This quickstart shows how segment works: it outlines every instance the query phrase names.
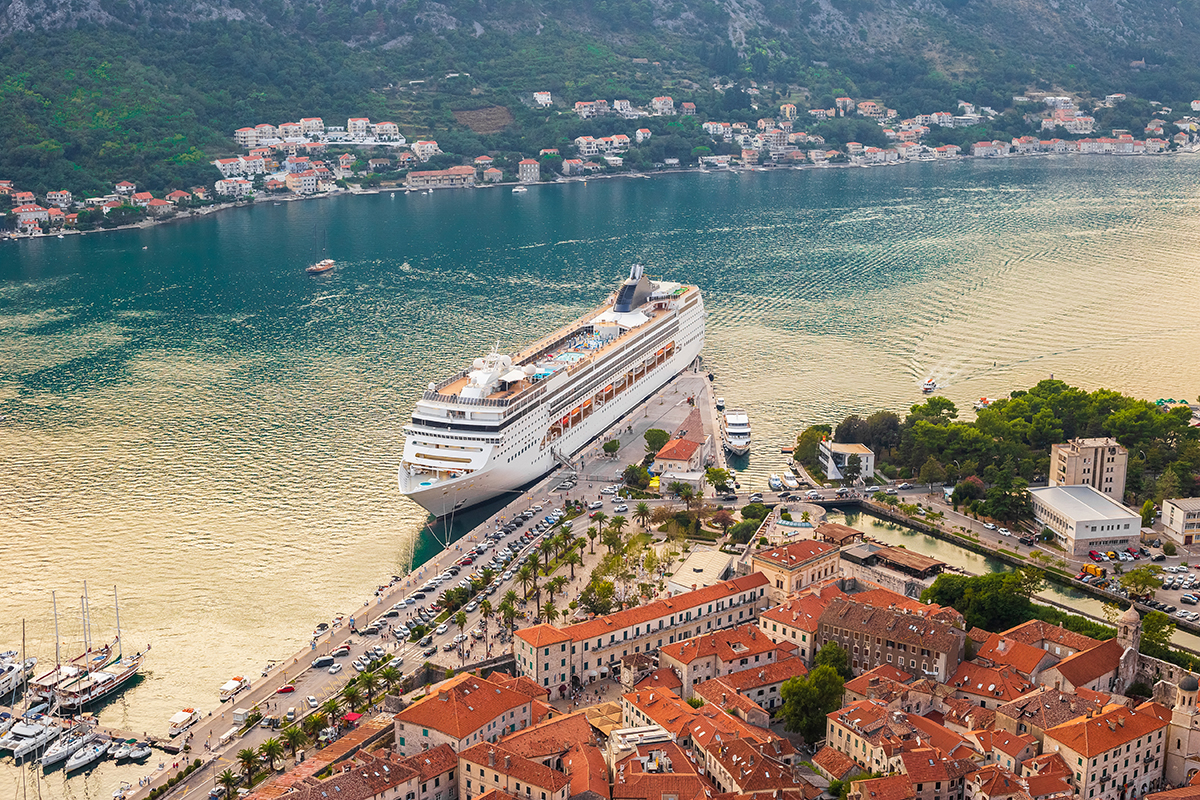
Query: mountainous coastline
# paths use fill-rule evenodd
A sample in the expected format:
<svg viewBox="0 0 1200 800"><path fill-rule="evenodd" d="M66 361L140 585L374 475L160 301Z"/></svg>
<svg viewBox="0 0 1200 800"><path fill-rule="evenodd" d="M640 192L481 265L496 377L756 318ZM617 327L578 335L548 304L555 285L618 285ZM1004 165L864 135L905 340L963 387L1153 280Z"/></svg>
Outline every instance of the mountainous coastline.
<svg viewBox="0 0 1200 800"><path fill-rule="evenodd" d="M904 115L952 107L959 99L1004 110L1027 88L1099 98L1114 91L1178 106L1200 97L1200 4L1195 0L1057 0L1045 3L1003 3L998 0L651 0L502 0L496 1L346 0L0 0L0 176L37 188L67 186L95 192L120 176L154 188L210 180L212 155L230 150L230 133L238 126L310 115L337 118L356 114L397 121L407 135L478 135L456 119L454 112L503 105L516 116L507 128L479 142L483 147L518 151L534 144L523 136L538 121L521 112L522 98L537 90L551 90L560 101L622 96L639 102L666 91L706 109L736 105L712 89L714 82L762 86L768 103L785 96L816 107L841 95L880 99Z"/></svg>

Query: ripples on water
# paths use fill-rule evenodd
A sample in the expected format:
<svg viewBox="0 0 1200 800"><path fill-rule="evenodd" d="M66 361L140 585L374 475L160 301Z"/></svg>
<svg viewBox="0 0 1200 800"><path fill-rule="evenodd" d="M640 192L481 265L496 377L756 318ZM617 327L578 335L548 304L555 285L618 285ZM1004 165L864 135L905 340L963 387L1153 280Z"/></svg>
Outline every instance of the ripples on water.
<svg viewBox="0 0 1200 800"><path fill-rule="evenodd" d="M159 732L183 705L216 708L216 688L233 674L257 674L266 658L291 654L319 620L354 609L408 554L425 514L397 495L394 475L402 444L400 429L423 385L461 367L494 342L514 349L595 305L635 260L656 274L700 283L710 315L705 355L722 396L751 413L756 442L746 478L757 486L783 462L778 450L807 425L883 408L901 411L920 399L919 384L931 374L960 405L1029 385L1050 374L1086 388L1107 386L1150 398L1198 395L1197 317L1186 305L1200 294L1196 159L1043 158L992 162L775 173L692 175L535 188L523 197L500 191L349 198L227 212L205 220L136 232L0 245L0 495L5 561L0 649L19 646L24 617L29 648L44 659L54 657L49 592L58 591L62 637L73 650L81 637L77 597L89 581L95 636L112 631L111 586L120 586L123 628L132 647L153 643L146 680L100 713L111 724ZM53 775L42 788L46 796L108 797L125 773L108 765L66 787ZM304 275L325 231L338 271L316 279ZM0 785L20 786L20 771L0 766Z"/></svg>

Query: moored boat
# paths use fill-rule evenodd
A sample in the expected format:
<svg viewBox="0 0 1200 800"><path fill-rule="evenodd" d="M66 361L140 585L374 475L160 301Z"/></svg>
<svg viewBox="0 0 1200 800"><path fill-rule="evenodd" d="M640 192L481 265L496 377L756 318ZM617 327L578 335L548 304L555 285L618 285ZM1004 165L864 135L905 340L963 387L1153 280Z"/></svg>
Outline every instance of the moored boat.
<svg viewBox="0 0 1200 800"><path fill-rule="evenodd" d="M137 742L133 747L127 756L128 760L139 762L145 759L151 755L152 750L149 744L144 742Z"/></svg>
<svg viewBox="0 0 1200 800"><path fill-rule="evenodd" d="M529 190L524 186L517 186L512 189L512 193L525 193Z"/></svg>
<svg viewBox="0 0 1200 800"><path fill-rule="evenodd" d="M196 723L202 718L200 712L192 708L185 708L171 717L169 721L169 737L177 736Z"/></svg>
<svg viewBox="0 0 1200 800"><path fill-rule="evenodd" d="M721 428L722 442L725 449L736 455L744 455L749 452L751 440L751 427L747 412L740 410L726 410L721 419Z"/></svg>
<svg viewBox="0 0 1200 800"><path fill-rule="evenodd" d="M771 474L768 479L768 485L770 489L777 492L783 490L783 484L779 475L775 474Z"/></svg>
<svg viewBox="0 0 1200 800"><path fill-rule="evenodd" d="M799 489L799 482L792 474L785 473L780 477L785 488L789 490L794 490Z"/></svg>
<svg viewBox="0 0 1200 800"><path fill-rule="evenodd" d="M985 397L981 397L976 401L972 403L975 410L982 410L988 408L991 404L995 402L995 399Z"/></svg>
<svg viewBox="0 0 1200 800"><path fill-rule="evenodd" d="M80 749L95 740L97 735L91 728L85 725L80 725L71 729L43 753L40 762L44 769L68 759Z"/></svg>
<svg viewBox="0 0 1200 800"><path fill-rule="evenodd" d="M110 742L106 739L101 741L93 742L76 751L67 761L65 768L68 772L84 768L97 762L106 757Z"/></svg>
<svg viewBox="0 0 1200 800"><path fill-rule="evenodd" d="M45 720L29 727L35 729L12 748L14 758L20 760L35 753L58 737L62 731L61 726L51 721ZM14 726L13 730L17 730L18 726Z"/></svg>
<svg viewBox="0 0 1200 800"><path fill-rule="evenodd" d="M241 676L235 676L220 687L219 696L220 702L224 702L233 698L235 695L244 690L250 688L250 682L245 678Z"/></svg>
<svg viewBox="0 0 1200 800"><path fill-rule="evenodd" d="M32 673L37 663L37 658L21 659L16 651L0 652L0 702L7 702L20 686L27 676Z"/></svg>

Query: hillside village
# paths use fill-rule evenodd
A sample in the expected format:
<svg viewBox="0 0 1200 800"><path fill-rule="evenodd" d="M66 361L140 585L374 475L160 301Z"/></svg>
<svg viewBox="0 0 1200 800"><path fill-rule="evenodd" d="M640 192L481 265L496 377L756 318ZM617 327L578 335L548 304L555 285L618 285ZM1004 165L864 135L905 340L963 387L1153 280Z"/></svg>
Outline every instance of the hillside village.
<svg viewBox="0 0 1200 800"><path fill-rule="evenodd" d="M535 154L488 152L436 169L421 169L433 159L447 160L435 138L408 140L396 123L351 116L344 125L329 125L320 117L242 127L233 132L233 143L246 152L213 160L214 180L211 186L179 187L158 197L120 180L107 195L76 199L69 190L50 191L42 198L0 179L0 204L7 199L11 210L0 220L18 235L38 236L166 218L218 204L272 196L305 197L348 189L389 185L415 190L548 181L631 172L630 156L650 147L655 136L651 127L677 126L690 119L705 143L691 148L689 156L666 156L652 164L652 169L742 169L831 165L870 166L971 157L998 158L1038 154L1153 155L1196 146L1200 139L1200 118L1160 106L1142 131L1115 129L1097 137L1095 118L1066 96L1016 96L1012 103L1049 139L1031 135L974 142L968 145L927 143L934 131L977 128L998 117L996 110L960 101L955 113L939 110L900 120L896 111L874 101L838 96L833 107L802 110L794 103L782 103L774 116L748 121L699 120L696 103L654 96L645 108L624 100L581 100L568 107L543 90L530 94L535 107L609 128L627 121L629 133L583 134L566 143L542 148ZM847 119L868 121L879 127L884 147L851 141L832 146L823 136L804 130L809 125ZM1129 99L1122 93L1106 96L1101 106L1113 108ZM1191 103L1191 111L1200 113L1200 100Z"/></svg>

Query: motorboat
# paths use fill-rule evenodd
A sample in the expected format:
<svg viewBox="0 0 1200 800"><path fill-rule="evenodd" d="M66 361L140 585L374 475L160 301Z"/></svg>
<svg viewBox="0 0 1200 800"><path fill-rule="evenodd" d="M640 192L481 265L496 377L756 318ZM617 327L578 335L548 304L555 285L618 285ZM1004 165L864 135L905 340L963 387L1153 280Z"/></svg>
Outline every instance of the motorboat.
<svg viewBox="0 0 1200 800"><path fill-rule="evenodd" d="M106 757L110 743L106 738L105 740L92 743L85 746L73 754L67 761L65 768L68 772L83 768L98 762Z"/></svg>
<svg viewBox="0 0 1200 800"><path fill-rule="evenodd" d="M115 760L119 762L128 759L134 748L137 743L135 739L131 739L126 741L117 740L112 747L109 748L109 755Z"/></svg>
<svg viewBox="0 0 1200 800"><path fill-rule="evenodd" d="M324 259L306 268L306 272L309 274L323 274L335 268L336 262L332 259Z"/></svg>
<svg viewBox="0 0 1200 800"><path fill-rule="evenodd" d="M740 410L726 410L721 419L721 431L723 446L730 452L736 455L744 455L749 452L751 439L751 428L747 412Z"/></svg>
<svg viewBox="0 0 1200 800"><path fill-rule="evenodd" d="M248 679L240 676L235 676L220 687L219 696L220 702L225 702L233 698L235 695L244 690L250 688L250 683Z"/></svg>
<svg viewBox="0 0 1200 800"><path fill-rule="evenodd" d="M0 712L0 737L7 733L10 728L16 723L17 719L14 715L8 712Z"/></svg>
<svg viewBox="0 0 1200 800"><path fill-rule="evenodd" d="M938 388L935 380L930 376L922 385L922 392L927 394L933 392Z"/></svg>
<svg viewBox="0 0 1200 800"><path fill-rule="evenodd" d="M11 748L15 759L20 760L35 753L58 737L63 732L59 725L49 721L30 724L19 723L11 729L10 733L22 729L19 741L15 742Z"/></svg>
<svg viewBox="0 0 1200 800"><path fill-rule="evenodd" d="M725 401L723 397L716 397L716 409L719 411L724 411L725 407Z"/></svg>
<svg viewBox="0 0 1200 800"><path fill-rule="evenodd" d="M141 762L150 756L152 752L150 745L144 742L139 742L134 744L131 750L126 757L129 761Z"/></svg>
<svg viewBox="0 0 1200 800"><path fill-rule="evenodd" d="M177 736L196 723L202 718L200 712L192 708L185 708L171 717L169 721L169 737Z"/></svg>
<svg viewBox="0 0 1200 800"><path fill-rule="evenodd" d="M782 482L785 488L789 490L796 490L800 488L799 481L791 474L784 473L781 477Z"/></svg>
<svg viewBox="0 0 1200 800"><path fill-rule="evenodd" d="M972 403L975 410L982 410L987 408L997 400L985 397L981 397L976 401Z"/></svg>
<svg viewBox="0 0 1200 800"><path fill-rule="evenodd" d="M783 490L783 483L779 475L775 474L771 474L768 479L768 485L770 489L777 492Z"/></svg>
<svg viewBox="0 0 1200 800"><path fill-rule="evenodd" d="M44 752L40 760L42 767L46 768L68 759L83 747L91 743L96 739L97 735L90 727L81 725L71 729Z"/></svg>
<svg viewBox="0 0 1200 800"><path fill-rule="evenodd" d="M37 659L31 657L22 661L16 651L0 652L0 698L8 698L15 693L27 676L31 674L36 667Z"/></svg>
<svg viewBox="0 0 1200 800"><path fill-rule="evenodd" d="M529 190L524 186L517 186L512 189L512 193L525 193Z"/></svg>

